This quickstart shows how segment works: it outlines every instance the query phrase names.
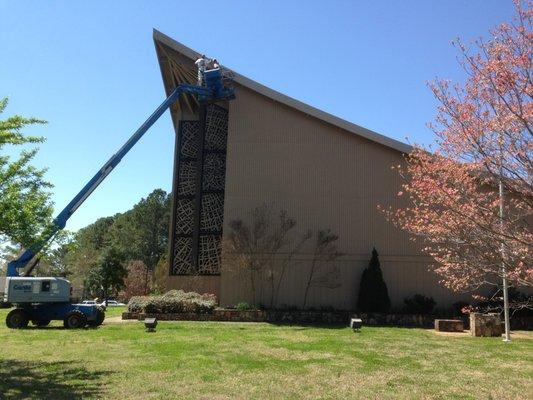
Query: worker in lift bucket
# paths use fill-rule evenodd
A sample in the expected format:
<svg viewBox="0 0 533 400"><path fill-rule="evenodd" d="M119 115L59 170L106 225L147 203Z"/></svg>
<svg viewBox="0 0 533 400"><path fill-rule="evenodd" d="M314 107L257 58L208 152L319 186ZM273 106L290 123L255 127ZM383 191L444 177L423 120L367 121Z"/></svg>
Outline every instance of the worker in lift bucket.
<svg viewBox="0 0 533 400"><path fill-rule="evenodd" d="M227 88L231 87L231 83L233 79L233 73L229 70L228 69L221 66L217 59L214 59L209 62L207 70L220 70L221 77L223 86Z"/></svg>
<svg viewBox="0 0 533 400"><path fill-rule="evenodd" d="M204 54L200 58L195 61L195 65L197 66L198 72L198 85L202 87L204 80L204 75L205 71L207 68L210 61Z"/></svg>
<svg viewBox="0 0 533 400"><path fill-rule="evenodd" d="M219 69L220 67L220 65L218 61L216 60L218 59L213 59L209 66L209 69Z"/></svg>

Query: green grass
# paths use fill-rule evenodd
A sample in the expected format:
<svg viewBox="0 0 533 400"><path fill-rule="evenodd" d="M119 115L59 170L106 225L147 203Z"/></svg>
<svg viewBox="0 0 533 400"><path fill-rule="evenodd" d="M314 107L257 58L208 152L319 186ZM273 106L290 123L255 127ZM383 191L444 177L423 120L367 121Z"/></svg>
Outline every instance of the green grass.
<svg viewBox="0 0 533 400"><path fill-rule="evenodd" d="M527 398L533 394L533 335L507 344L496 338L444 337L422 329L378 328L365 327L357 335L347 328L303 327L248 323L184 322L160 322L155 333L146 333L140 322L108 323L98 329L64 330L59 322L46 329L9 330L2 325L0 329L0 398L5 399L169 399L182 398L189 399L301 399L430 399L434 398L481 399L502 399ZM110 308L110 313L117 315L123 310ZM0 317L4 319L7 311L1 310Z"/></svg>
<svg viewBox="0 0 533 400"><path fill-rule="evenodd" d="M127 311L127 307L108 307L106 310L106 317L114 317L122 315L123 311Z"/></svg>

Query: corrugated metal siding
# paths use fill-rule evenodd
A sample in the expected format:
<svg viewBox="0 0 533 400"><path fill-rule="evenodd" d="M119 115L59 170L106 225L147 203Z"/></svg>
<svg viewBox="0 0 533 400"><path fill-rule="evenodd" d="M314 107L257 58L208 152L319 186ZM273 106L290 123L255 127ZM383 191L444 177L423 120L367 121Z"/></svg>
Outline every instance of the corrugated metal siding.
<svg viewBox="0 0 533 400"><path fill-rule="evenodd" d="M315 288L311 290L308 305L316 307L331 306L339 308L354 308L361 272L366 267L373 245L379 250L383 271L393 303L400 307L404 297L419 293L433 296L441 306L452 303L460 298L438 284L436 276L427 270L430 260L422 256L418 248L405 233L394 228L376 208L378 204L397 206L399 201L396 195L400 187L400 178L390 167L402 162L401 154L397 151L355 135L243 87L238 86L236 100L229 102L230 113L226 175L226 186L224 219L226 233L228 222L236 218L243 218L249 210L265 202L287 210L297 221L301 232L311 229L330 229L339 235L339 250L347 254L331 265L339 268L342 286L335 289ZM221 305L233 305L240 301L252 301L248 279L245 273L232 271L230 260L224 260L222 275L218 277L168 277L167 287L215 293L220 296ZM302 302L310 261L306 253L296 259L297 265L287 271L280 295L279 304L299 306ZM171 74L165 57L172 58L173 62L191 68L193 63L176 52L164 49L162 72L166 82L177 82ZM183 114L187 104L181 101L171 109L175 126L180 118L195 118L189 111ZM270 292L264 286L261 302L268 305Z"/></svg>
<svg viewBox="0 0 533 400"><path fill-rule="evenodd" d="M296 220L301 233L311 229L330 229L339 235L339 250L346 255L335 262L340 271L342 286L336 289L316 288L310 294L309 306L332 306L342 308L354 308L360 275L367 263L373 246L378 250L391 297L395 305L400 306L404 297L419 293L433 296L441 306L456 301L459 297L437 284L436 276L427 270L429 259L421 255L419 249L406 234L389 223L377 209L377 204L398 206L400 201L396 196L401 184L400 177L390 167L403 161L399 152L347 132L274 101L243 87L237 87L237 100L230 102L230 114L226 173L225 232L229 221L245 217L246 212L265 202L274 203L277 208L287 210ZM251 294L245 274L232 271L230 259L223 261L220 295L222 305L231 305L241 301L251 301ZM302 302L309 265L308 255L303 254L297 265L289 270L280 295L280 304L298 305ZM269 291L264 290L262 302L268 305Z"/></svg>

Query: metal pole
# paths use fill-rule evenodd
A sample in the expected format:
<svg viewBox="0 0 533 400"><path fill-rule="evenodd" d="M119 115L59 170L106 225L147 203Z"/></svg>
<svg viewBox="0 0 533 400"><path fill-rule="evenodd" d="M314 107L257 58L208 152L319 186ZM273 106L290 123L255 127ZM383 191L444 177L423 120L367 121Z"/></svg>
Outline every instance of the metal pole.
<svg viewBox="0 0 533 400"><path fill-rule="evenodd" d="M505 245L503 241L503 235L502 237L501 249L501 253L502 261L501 266L503 285L504 314L505 326L505 336L503 340L505 342L511 342L510 331L509 312L507 275L505 261ZM502 166L501 167L502 160L500 160L500 167L499 190L499 210L500 224L502 235L504 230L504 193L503 191Z"/></svg>

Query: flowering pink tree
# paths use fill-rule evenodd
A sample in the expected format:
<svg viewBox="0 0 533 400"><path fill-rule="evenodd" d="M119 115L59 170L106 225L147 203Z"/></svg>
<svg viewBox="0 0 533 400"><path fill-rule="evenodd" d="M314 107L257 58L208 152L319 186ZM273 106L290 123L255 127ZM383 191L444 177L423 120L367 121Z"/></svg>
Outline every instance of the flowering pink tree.
<svg viewBox="0 0 533 400"><path fill-rule="evenodd" d="M533 215L533 136L532 1L522 4L516 1L517 15L512 23L500 25L491 32L491 41L479 40L475 42L476 51L472 52L461 42L455 43L461 54L461 63L467 74L466 83L453 86L447 81L438 81L430 86L439 103L436 121L431 127L437 136L438 149L433 152L419 145L407 156L405 165L397 167L406 181L400 194L409 198L409 207L385 210L388 217L398 226L424 242L426 251L437 261L435 269L445 285L454 290L473 290L484 284L501 284L503 277L514 286L533 286L533 237L531 226Z"/></svg>
<svg viewBox="0 0 533 400"><path fill-rule="evenodd" d="M129 263L127 267L128 274L124 281L124 287L120 297L127 301L132 297L146 295L152 290L151 270L141 261L135 260Z"/></svg>

